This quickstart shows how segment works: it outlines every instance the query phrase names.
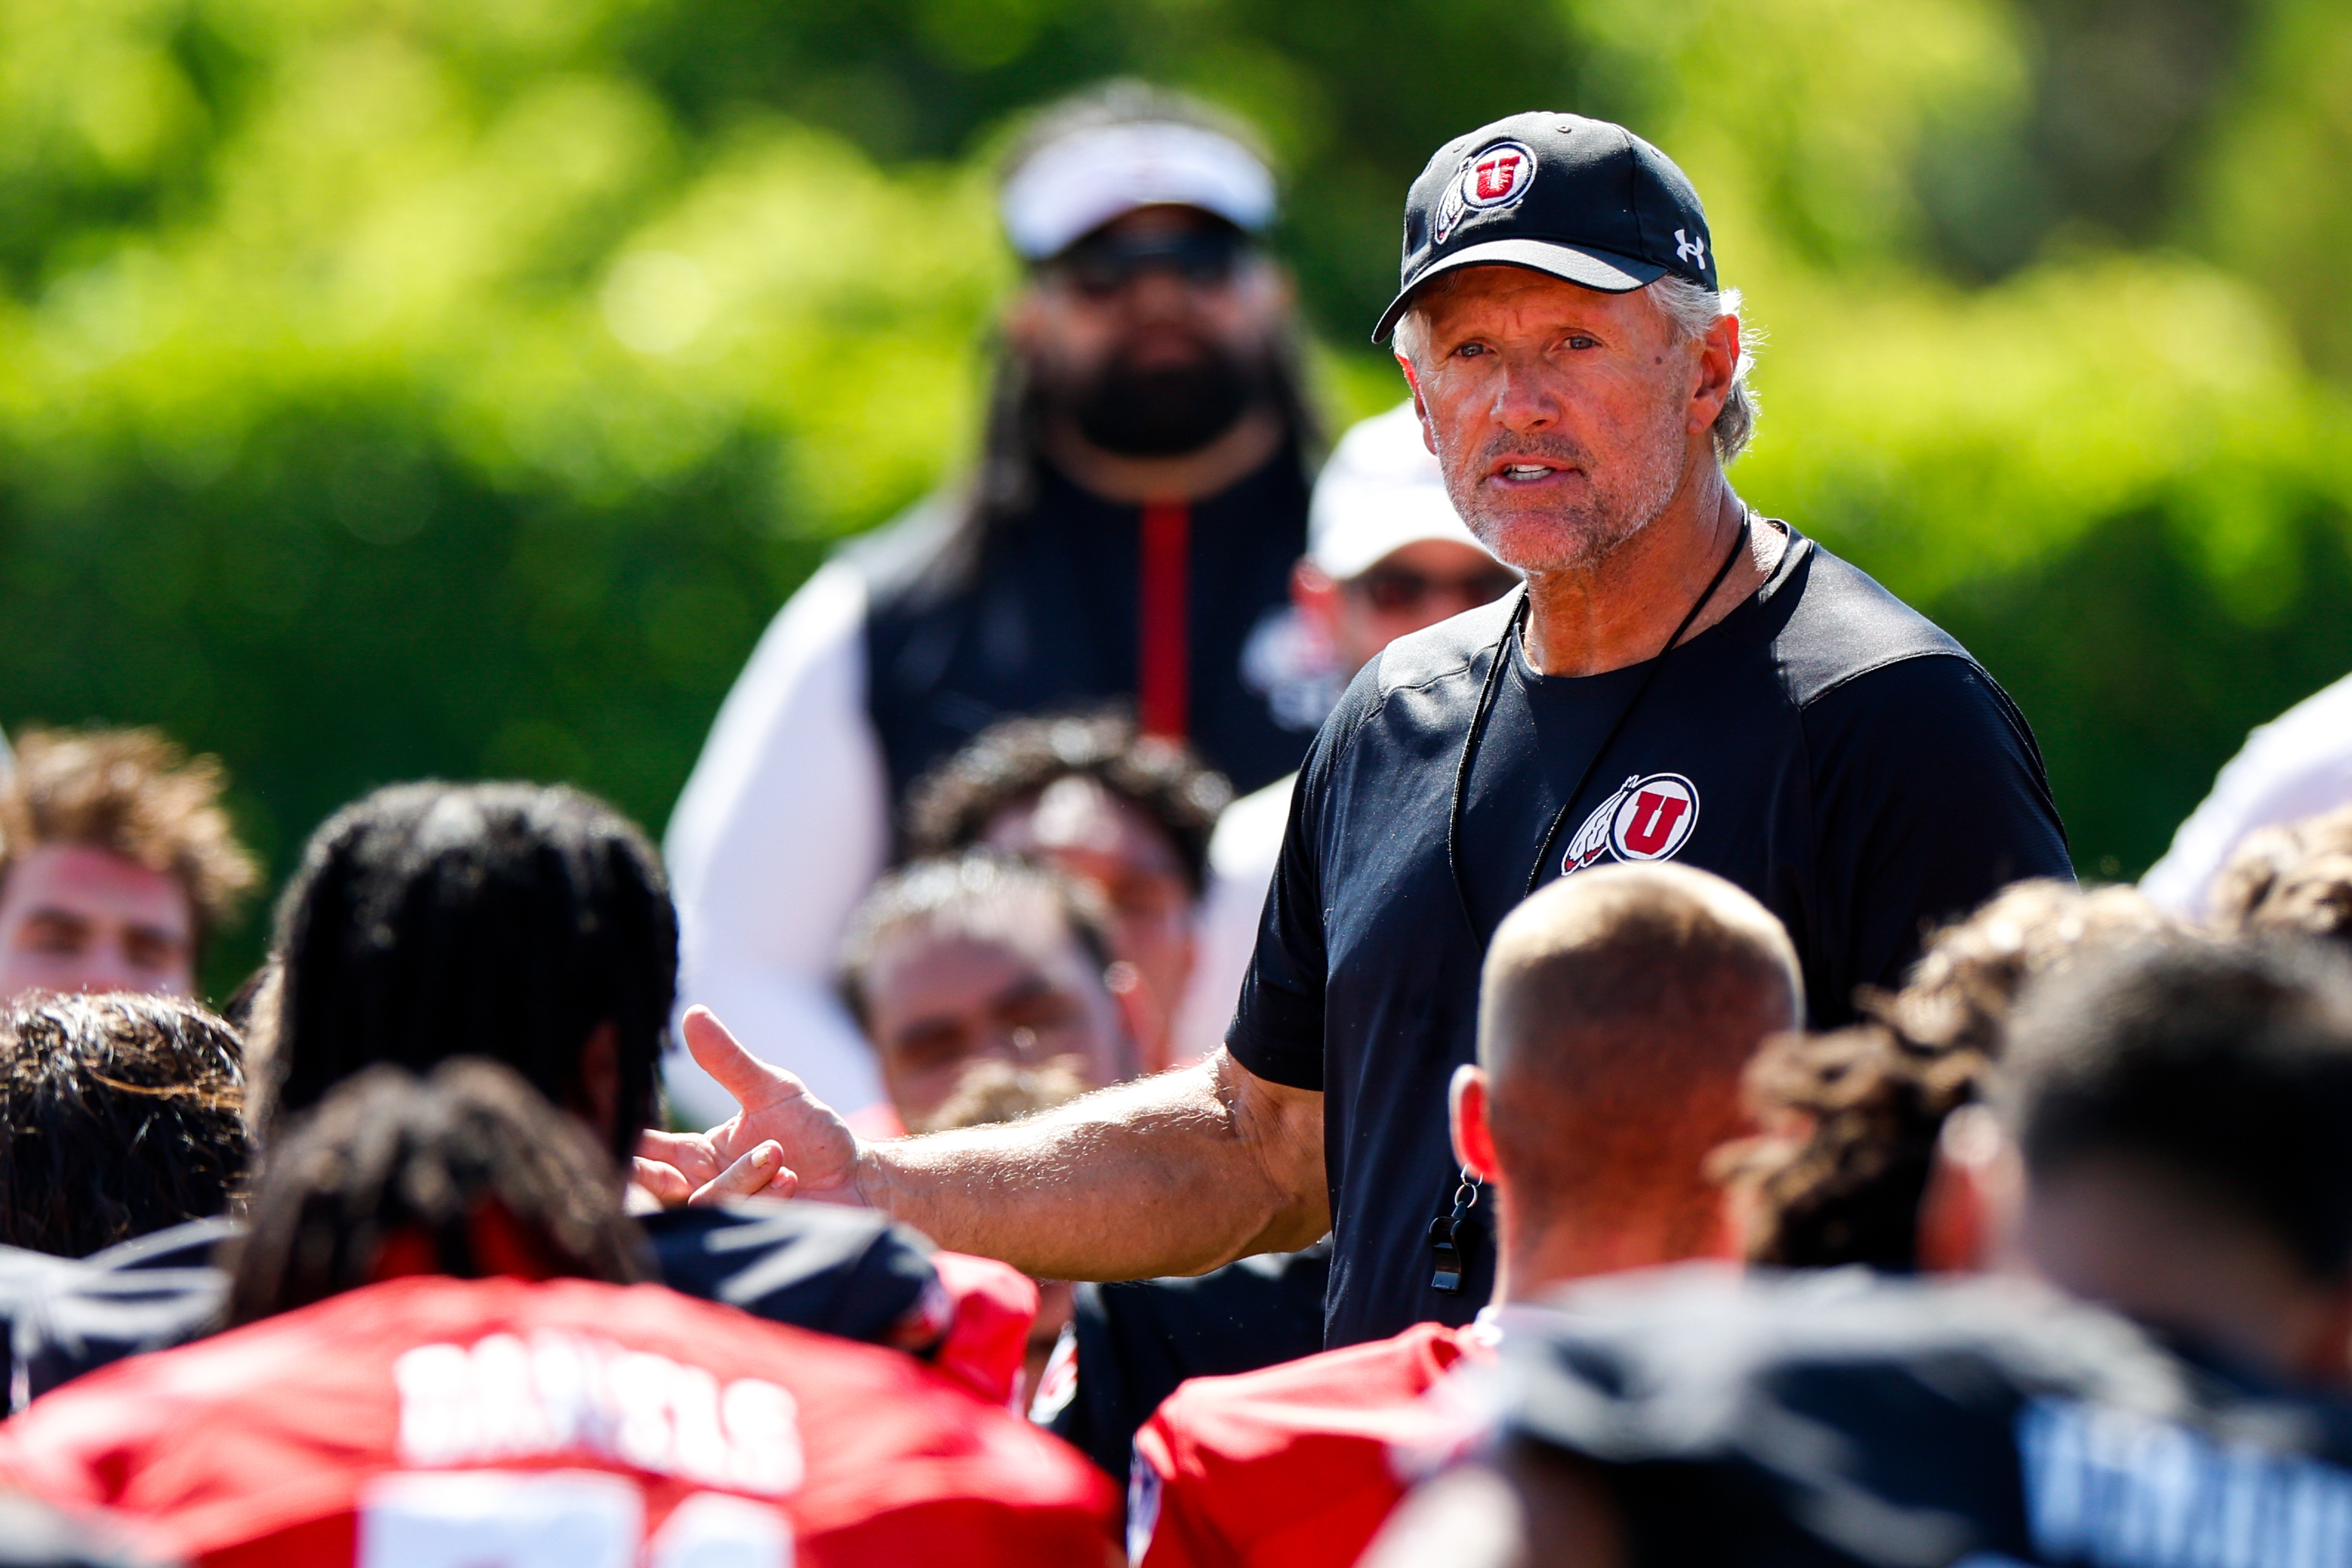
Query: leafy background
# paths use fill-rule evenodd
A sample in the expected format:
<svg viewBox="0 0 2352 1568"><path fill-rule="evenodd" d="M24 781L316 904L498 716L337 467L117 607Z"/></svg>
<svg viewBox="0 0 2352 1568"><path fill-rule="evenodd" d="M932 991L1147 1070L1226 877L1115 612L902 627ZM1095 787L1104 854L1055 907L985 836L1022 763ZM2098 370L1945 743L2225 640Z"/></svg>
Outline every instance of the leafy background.
<svg viewBox="0 0 2352 1568"><path fill-rule="evenodd" d="M1761 438L1735 476L1750 498L1848 552L1969 642L2036 722L2084 871L2130 876L2151 860L2250 726L2352 667L2352 326L2337 260L2352 239L2352 9L2309 0L0 0L0 718L158 723L230 763L239 819L279 870L322 814L373 782L433 773L576 779L659 827L726 686L767 617L835 539L881 520L967 457L992 303L1013 276L989 211L990 162L1023 107L1111 73L1142 73L1218 99L1262 123L1286 172L1283 252L1299 275L1334 423L1385 406L1400 387L1362 334L1389 286L1400 192L1435 144L1489 117L1539 105L1618 117L1669 149L1707 194L1724 267L1767 331ZM215 960L224 986L257 949L257 919Z"/></svg>

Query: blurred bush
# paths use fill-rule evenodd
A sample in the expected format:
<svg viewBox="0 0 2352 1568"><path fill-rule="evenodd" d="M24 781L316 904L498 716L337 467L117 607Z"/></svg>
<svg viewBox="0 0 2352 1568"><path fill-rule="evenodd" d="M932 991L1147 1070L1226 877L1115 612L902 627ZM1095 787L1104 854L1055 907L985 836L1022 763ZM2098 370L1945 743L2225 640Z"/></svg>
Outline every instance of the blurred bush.
<svg viewBox="0 0 2352 1568"><path fill-rule="evenodd" d="M991 304L1013 276L990 216L989 170L1012 115L1048 95L1122 70L1192 87L1258 120L1288 171L1283 249L1298 271L1337 415L1381 407L1398 386L1362 333L1391 285L1400 193L1435 144L1489 117L1541 103L1625 119L1684 161L1708 199L1726 269L1767 331L1762 438L1737 476L1749 497L1852 554L1969 639L2037 722L2085 871L2129 874L2150 860L2247 727L2352 665L2352 480L2345 476L2352 330L2334 262L2352 235L2351 22L2332 0L1583 0L1547 9L1478 0L0 0L0 719L155 721L231 763L241 818L280 865L322 813L371 783L430 773L573 779L659 826L725 686L772 610L831 543L919 496L967 453ZM256 951L250 930L214 980Z"/></svg>

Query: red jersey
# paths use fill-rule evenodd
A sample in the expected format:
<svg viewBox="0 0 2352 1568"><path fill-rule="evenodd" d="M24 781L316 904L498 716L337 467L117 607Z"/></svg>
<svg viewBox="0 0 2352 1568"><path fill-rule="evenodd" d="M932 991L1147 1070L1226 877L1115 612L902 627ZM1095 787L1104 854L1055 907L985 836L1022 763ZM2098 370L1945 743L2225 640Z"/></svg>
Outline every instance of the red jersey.
<svg viewBox="0 0 2352 1568"><path fill-rule="evenodd" d="M1444 1425L1428 1415L1421 1397L1465 1354L1486 1354L1486 1330L1422 1322L1388 1340L1359 1343L1242 1375L1190 1379L1164 1402L1135 1437L1129 1524L1129 1553L1139 1568L1204 1568L1211 1564L1273 1568L1347 1568L1361 1555L1406 1489L1389 1463L1390 1445L1429 1438Z"/></svg>
<svg viewBox="0 0 2352 1568"><path fill-rule="evenodd" d="M391 1281L193 1344L119 1363L58 1389L0 1427L0 1479L58 1503L105 1506L152 1526L158 1547L212 1568L668 1568L690 1563L740 1568L828 1568L845 1564L1047 1563L1101 1568L1110 1549L1111 1488L1075 1452L900 1353L790 1328L653 1286L417 1277Z"/></svg>

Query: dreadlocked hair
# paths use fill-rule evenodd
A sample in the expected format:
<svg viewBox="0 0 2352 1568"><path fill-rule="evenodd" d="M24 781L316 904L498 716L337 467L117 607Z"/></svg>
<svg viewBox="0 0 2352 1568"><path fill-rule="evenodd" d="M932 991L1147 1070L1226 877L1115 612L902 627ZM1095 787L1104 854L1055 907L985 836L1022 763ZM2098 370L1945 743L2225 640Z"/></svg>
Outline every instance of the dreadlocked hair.
<svg viewBox="0 0 2352 1568"><path fill-rule="evenodd" d="M246 1169L249 1148L243 1120L242 1043L229 1026L191 1000L142 995L74 996L34 993L0 1006L0 1243L75 1259L184 1221L219 1216L227 1208Z"/></svg>
<svg viewBox="0 0 2352 1568"><path fill-rule="evenodd" d="M1139 734L1133 719L1122 707L1088 712L1010 718L991 727L912 787L907 811L910 853L920 858L948 855L982 841L992 822L1006 810L1030 800L1064 777L1092 778L1112 795L1138 810L1167 836L1196 895L1206 883L1208 845L1217 819L1233 794L1229 784L1181 742Z"/></svg>
<svg viewBox="0 0 2352 1568"><path fill-rule="evenodd" d="M601 1025L612 1026L618 1069L610 1154L624 1163L656 1110L656 1074L676 993L677 921L656 853L639 830L612 808L577 789L516 783L422 783L383 788L338 813L315 833L278 911L275 975L256 1040L258 1125L318 1104L334 1086L371 1064L387 1061L419 1072L451 1056L472 1055L506 1062L555 1104L584 1112L592 1098L583 1076L583 1048Z"/></svg>
<svg viewBox="0 0 2352 1568"><path fill-rule="evenodd" d="M250 1205L248 1226L230 1259L229 1322L247 1323L398 1274L426 1272L468 1279L508 1273L529 1278L572 1277L630 1284L652 1277L642 1236L623 1210L616 1174L574 1119L558 1111L512 1071L495 1061L460 1058L444 1062L422 1082L396 1066L372 1066L339 1087L272 1150Z"/></svg>
<svg viewBox="0 0 2352 1568"><path fill-rule="evenodd" d="M1786 1267L1826 1267L1856 1263L1897 1272L1915 1267L1917 1219L1944 1122L1956 1108L1979 1101L2002 1051L2011 1013L2028 980L2069 966L2084 952L2179 935L2180 927L2130 888L2112 887L2085 892L2054 880L2034 880L2006 889L1969 916L1934 934L1902 991L1863 993L1864 1023L1829 1033L1784 1036L1767 1044L1746 1071L1746 1094L1765 1133L1717 1150L1710 1168L1739 1195L1749 1220L1747 1253L1751 1262Z"/></svg>

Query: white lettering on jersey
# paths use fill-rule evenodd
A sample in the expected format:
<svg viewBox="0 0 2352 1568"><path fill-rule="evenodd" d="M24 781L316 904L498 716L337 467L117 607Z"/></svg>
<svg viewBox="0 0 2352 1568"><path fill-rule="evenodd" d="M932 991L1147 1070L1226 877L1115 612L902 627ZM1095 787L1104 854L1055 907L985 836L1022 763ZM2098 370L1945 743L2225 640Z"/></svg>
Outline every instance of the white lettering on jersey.
<svg viewBox="0 0 2352 1568"><path fill-rule="evenodd" d="M424 1466L474 1464L573 1451L594 1453L636 1469L769 1497L796 1491L806 1472L794 1399L781 1385L751 1377L720 1384L709 1371L574 1333L542 1332L525 1341L513 1334L489 1334L468 1347L445 1342L415 1347L399 1357L393 1369L399 1399L399 1451L404 1463Z"/></svg>
<svg viewBox="0 0 2352 1568"><path fill-rule="evenodd" d="M383 1475L368 1483L359 1500L355 1568L635 1568L643 1528L643 1501L637 1486L620 1477L598 1472L558 1471L520 1474L477 1472Z"/></svg>
<svg viewBox="0 0 2352 1568"><path fill-rule="evenodd" d="M793 1568L794 1553L791 1525L775 1506L718 1493L697 1492L681 1500L640 1552L645 1505L636 1484L606 1472L471 1470L382 1475L368 1482L358 1500L356 1568Z"/></svg>
<svg viewBox="0 0 2352 1568"><path fill-rule="evenodd" d="M2352 1473L2305 1457L2275 1452L2245 1441L2223 1442L2184 1427L2139 1414L2075 1401L2043 1399L2032 1403L2018 1417L2030 1528L2037 1554L2048 1561L2126 1568L2333 1568L2352 1562Z"/></svg>

